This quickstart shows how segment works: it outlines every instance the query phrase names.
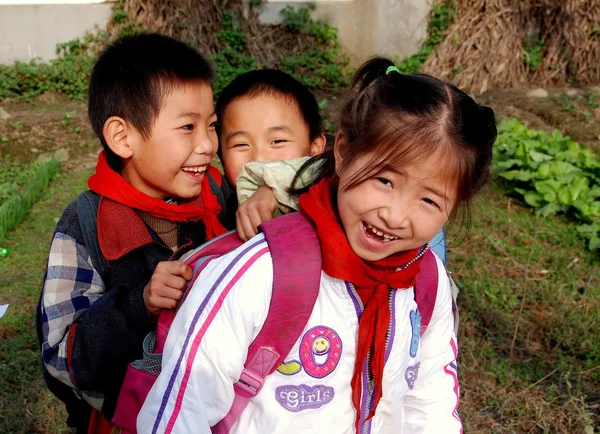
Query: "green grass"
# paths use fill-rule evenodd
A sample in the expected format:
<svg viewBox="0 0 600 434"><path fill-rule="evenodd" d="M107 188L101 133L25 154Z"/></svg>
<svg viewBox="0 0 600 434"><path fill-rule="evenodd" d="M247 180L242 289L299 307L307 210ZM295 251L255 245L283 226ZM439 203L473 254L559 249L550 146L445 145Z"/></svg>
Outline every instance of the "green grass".
<svg viewBox="0 0 600 434"><path fill-rule="evenodd" d="M584 432L585 426L593 424L588 405L598 405L600 399L595 391L600 390L600 344L596 338L600 317L600 263L598 255L586 250L573 225L561 217L537 217L525 205L503 195L497 187L492 187L476 208L469 242L450 249L449 263L460 288L459 307L461 312L460 361L463 396L462 418L466 421L465 432L500 433L524 432L565 433Z"/></svg>
<svg viewBox="0 0 600 434"><path fill-rule="evenodd" d="M85 182L90 173L84 172L60 176L50 184L41 201L34 205L22 224L8 234L3 244L11 252L7 258L0 258L0 304L11 303L8 312L0 321L0 406L0 433L59 433L68 432L65 423L66 417L62 405L47 391L41 375L39 352L34 329L34 314L40 291L51 238L57 221L67 204L86 188Z"/></svg>
<svg viewBox="0 0 600 434"><path fill-rule="evenodd" d="M0 167L0 241L3 241L8 231L23 221L30 207L39 200L44 190L52 179L60 171L60 161L54 158L46 161L35 161L26 166L13 165L12 163L4 164Z"/></svg>

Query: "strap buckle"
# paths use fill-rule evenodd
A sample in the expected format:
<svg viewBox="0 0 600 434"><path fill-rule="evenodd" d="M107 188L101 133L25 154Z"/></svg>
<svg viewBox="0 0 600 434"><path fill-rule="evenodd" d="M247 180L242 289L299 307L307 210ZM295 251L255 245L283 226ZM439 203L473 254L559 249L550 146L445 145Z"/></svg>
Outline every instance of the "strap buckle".
<svg viewBox="0 0 600 434"><path fill-rule="evenodd" d="M236 385L239 388L254 397L262 388L264 384L265 379L260 375L246 368L244 368Z"/></svg>

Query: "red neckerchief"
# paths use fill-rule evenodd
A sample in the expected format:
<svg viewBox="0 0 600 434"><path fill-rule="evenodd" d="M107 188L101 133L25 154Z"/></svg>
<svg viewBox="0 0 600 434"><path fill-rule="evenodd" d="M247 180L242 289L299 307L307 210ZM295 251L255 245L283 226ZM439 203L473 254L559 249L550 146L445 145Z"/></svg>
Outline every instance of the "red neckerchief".
<svg viewBox="0 0 600 434"><path fill-rule="evenodd" d="M357 411L356 428L358 432L360 420L361 378L368 352L372 348L370 368L374 378L375 391L374 402L369 418L375 414L375 410L382 395L382 379L385 360L385 342L390 323L389 292L390 288L399 289L413 287L419 268L420 259L402 271L395 271L399 267L406 264L418 255L419 249L397 253L381 260L371 263L365 262L354 252L349 244L343 229L333 209L331 199L331 185L329 179L325 179L310 188L309 192L300 197L300 208L315 224L322 248L323 262L323 269L329 276L353 283L364 305L364 310L359 320L357 353L352 381L352 397L354 406Z"/></svg>
<svg viewBox="0 0 600 434"><path fill-rule="evenodd" d="M169 204L157 198L150 197L135 188L116 172L110 168L106 160L105 150L99 156L95 174L88 179L88 187L93 191L104 197L133 209L146 212L157 218L177 222L202 221L206 228L207 239L213 238L227 231L221 224L218 219L221 208L216 197L211 190L208 177L208 172L217 180L221 180L221 175L216 168L209 166L203 181L200 196L185 204Z"/></svg>

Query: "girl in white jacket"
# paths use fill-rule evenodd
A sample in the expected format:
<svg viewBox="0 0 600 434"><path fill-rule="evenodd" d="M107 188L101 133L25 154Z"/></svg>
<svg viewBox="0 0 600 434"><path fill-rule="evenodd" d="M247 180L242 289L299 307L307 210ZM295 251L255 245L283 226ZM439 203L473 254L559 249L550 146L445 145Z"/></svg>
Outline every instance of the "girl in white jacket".
<svg viewBox="0 0 600 434"><path fill-rule="evenodd" d="M434 310L425 333L420 333L421 319L414 292L415 278L428 243L449 219L456 216L489 179L492 148L496 135L494 114L454 86L425 75L402 75L388 59L371 59L358 70L341 113L340 127L333 148L308 162L304 169L318 162L318 174L312 185L300 191L300 209L313 224L322 247L323 265L319 293L304 331L279 369L269 377L233 427L233 433L461 433L463 428L458 414L459 389L456 364L457 350L450 285L441 261L437 260L438 287ZM172 325L164 348L162 370L138 417L138 433L207 433L230 411L234 398L234 384L240 378L249 347L265 322L272 294L273 266L268 245L261 233L233 252L211 262L196 281Z"/></svg>

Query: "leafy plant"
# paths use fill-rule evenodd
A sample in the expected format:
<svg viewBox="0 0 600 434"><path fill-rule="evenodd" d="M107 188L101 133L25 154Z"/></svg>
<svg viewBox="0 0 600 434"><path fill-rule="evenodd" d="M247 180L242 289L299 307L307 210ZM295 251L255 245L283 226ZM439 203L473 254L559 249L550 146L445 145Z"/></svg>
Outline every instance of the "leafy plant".
<svg viewBox="0 0 600 434"><path fill-rule="evenodd" d="M65 111L64 116L60 123L61 123L61 126L65 127L65 128L69 126L71 119L73 119L75 117L75 113L73 112L66 112Z"/></svg>
<svg viewBox="0 0 600 434"><path fill-rule="evenodd" d="M598 97L600 94L600 90L596 89L593 89L589 94L587 100L587 105L592 108L597 109L595 108L600 108L600 104L598 101Z"/></svg>
<svg viewBox="0 0 600 434"><path fill-rule="evenodd" d="M315 10L316 6L315 3L310 2L307 7L296 9L291 6L286 6L280 13L283 19L283 23L289 30L301 33L308 33L313 23L314 23L310 14L310 11Z"/></svg>
<svg viewBox="0 0 600 434"><path fill-rule="evenodd" d="M237 17L233 10L227 9L223 11L223 23L222 21L223 30L219 31L217 35L221 41L227 45L231 49L238 52L243 52L247 41Z"/></svg>
<svg viewBox="0 0 600 434"><path fill-rule="evenodd" d="M215 69L215 78L213 85L215 96L218 96L223 89L236 77L246 72L257 69L258 65L253 57L242 54L232 49L225 49L210 57Z"/></svg>
<svg viewBox="0 0 600 434"><path fill-rule="evenodd" d="M344 56L340 57L339 53L335 50L324 50L313 48L309 48L306 52L295 56L286 57L281 61L279 66L281 70L288 73L311 89L316 89L328 87L341 87L349 84L350 70L347 65L348 59Z"/></svg>
<svg viewBox="0 0 600 434"><path fill-rule="evenodd" d="M108 38L106 32L101 31L94 35L89 34L80 39L76 39L56 45L57 58L47 63L42 63L37 60L33 60L28 63L22 62L15 62L12 66L0 65L0 101L9 97L19 99L28 99L47 92L54 92L64 94L75 100L84 100L87 95L87 87L88 79L97 51L107 43Z"/></svg>
<svg viewBox="0 0 600 434"><path fill-rule="evenodd" d="M579 233L587 240L589 249L593 251L600 249L600 160L590 151L583 148L576 142L556 130L551 134L541 131L531 130L514 119L500 122L498 139L494 148L494 171L511 194L521 196L527 204L535 208L538 215L562 213L577 221Z"/></svg>
<svg viewBox="0 0 600 434"><path fill-rule="evenodd" d="M567 95L564 95L558 94L557 98L560 104L562 110L566 112L573 113L576 111L576 107Z"/></svg>
<svg viewBox="0 0 600 434"><path fill-rule="evenodd" d="M58 172L60 168L60 162L55 158L45 161L36 161L26 166L15 165L9 162L0 166L0 240L4 239L8 231L23 221L30 207L39 200L43 191L47 186L51 180Z"/></svg>
<svg viewBox="0 0 600 434"><path fill-rule="evenodd" d="M544 40L538 37L533 37L529 36L523 39L523 45L524 51L521 55L522 60L529 70L531 72L537 71L538 66L542 64L543 60L543 55L546 48L546 44Z"/></svg>
<svg viewBox="0 0 600 434"><path fill-rule="evenodd" d="M322 20L313 20L309 12L316 8L315 3L309 3L308 7L295 9L289 5L281 11L283 23L289 30L309 35L315 38L317 45L310 48L296 55L287 57L280 61L279 68L291 75L311 89L330 87L341 87L349 84L352 73L349 63L349 57L341 53L337 29L327 22Z"/></svg>
<svg viewBox="0 0 600 434"><path fill-rule="evenodd" d="M11 122L10 125L13 129L17 130L23 127L24 123L24 121L17 121L15 122Z"/></svg>
<svg viewBox="0 0 600 434"><path fill-rule="evenodd" d="M445 32L454 22L456 18L456 4L455 0L443 0L433 5L431 12L427 30L428 36L423 42L418 52L401 60L398 66L400 72L407 74L420 72L423 65L429 56L441 42Z"/></svg>

